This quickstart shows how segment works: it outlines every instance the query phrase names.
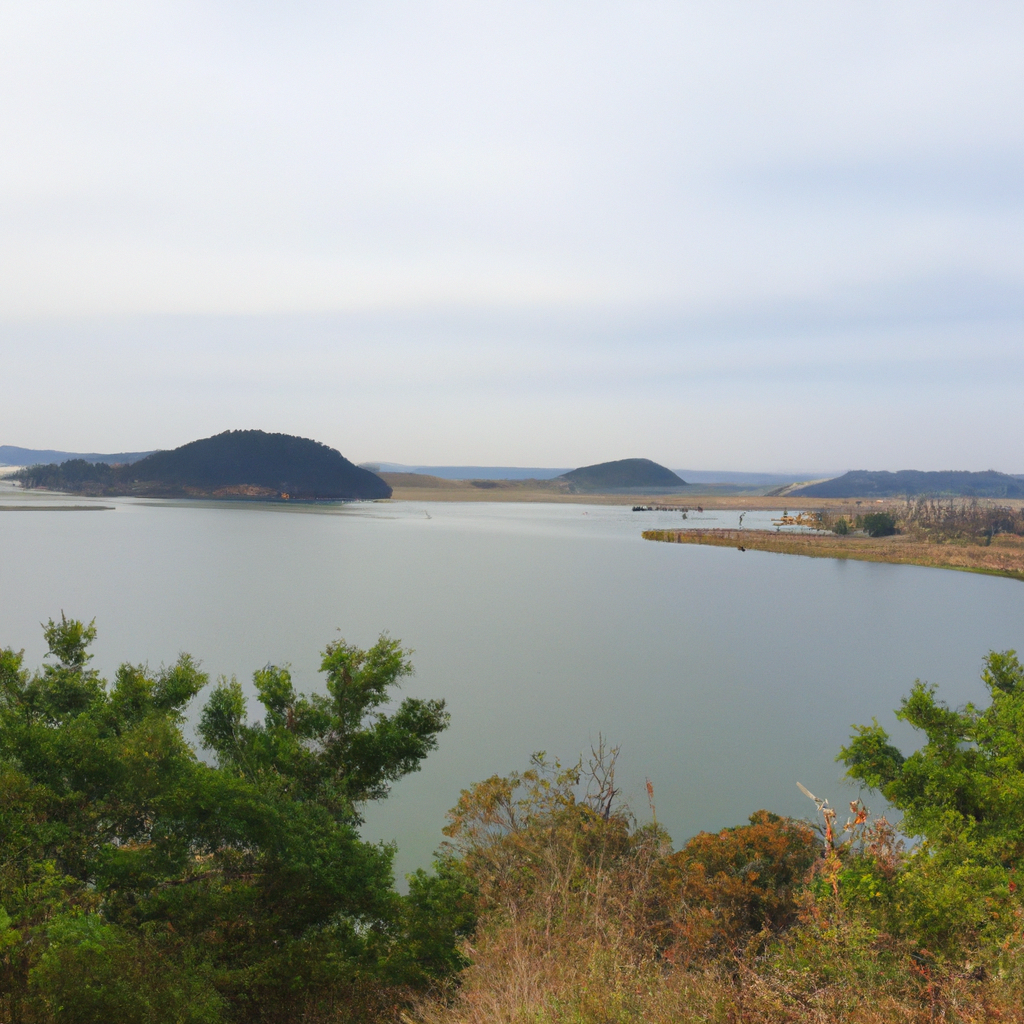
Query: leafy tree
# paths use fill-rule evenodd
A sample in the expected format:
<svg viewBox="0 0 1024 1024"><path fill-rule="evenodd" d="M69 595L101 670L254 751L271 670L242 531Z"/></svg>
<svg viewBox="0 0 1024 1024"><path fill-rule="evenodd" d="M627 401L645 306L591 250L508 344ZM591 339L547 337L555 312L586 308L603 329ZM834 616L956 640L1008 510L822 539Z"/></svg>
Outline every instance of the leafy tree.
<svg viewBox="0 0 1024 1024"><path fill-rule="evenodd" d="M202 712L198 731L217 759L213 766L199 759L180 733L186 708L208 681L188 654L155 674L145 666L121 665L110 685L88 666L96 627L63 618L44 627L50 653L42 671L29 673L19 652L0 650L0 965L10 1018L73 1020L290 1020L296 1005L375 986L428 984L458 968L455 939L469 925L459 914L460 891L450 878L417 877L407 898L392 888L392 847L365 843L357 832L362 804L385 797L391 784L417 768L449 721L442 702L408 699L389 710L392 689L412 671L407 652L385 635L366 652L341 641L328 645L323 658L327 695L296 694L287 668L269 666L254 675L264 720L251 723L242 689L235 679L219 681ZM434 945L424 942L425 918L444 911L451 921Z"/></svg>
<svg viewBox="0 0 1024 1024"><path fill-rule="evenodd" d="M877 723L858 727L850 743L839 755L850 777L878 791L903 814L903 831L924 838L899 880L901 896L896 902L904 924L930 941L947 944L1004 934L1020 910L1013 874L1024 861L1024 669L1013 651L989 653L982 676L991 698L985 709L969 704L954 710L936 698L936 688L917 681L896 716L924 734L925 745L906 757Z"/></svg>
<svg viewBox="0 0 1024 1024"><path fill-rule="evenodd" d="M894 535L897 531L897 525L894 516L886 512L867 513L861 517L862 526L869 537L880 537Z"/></svg>

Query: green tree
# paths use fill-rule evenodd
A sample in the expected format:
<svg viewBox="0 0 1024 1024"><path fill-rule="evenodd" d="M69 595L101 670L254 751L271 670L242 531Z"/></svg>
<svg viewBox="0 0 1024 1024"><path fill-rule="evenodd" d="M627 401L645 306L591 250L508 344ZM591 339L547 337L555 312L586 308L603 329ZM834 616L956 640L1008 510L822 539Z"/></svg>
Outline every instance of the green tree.
<svg viewBox="0 0 1024 1024"><path fill-rule="evenodd" d="M403 898L392 887L392 847L363 842L357 830L363 803L385 797L391 784L418 767L449 721L442 702L408 698L391 708L392 690L412 671L407 652L386 635L366 652L341 641L328 645L323 658L327 694L296 694L287 668L268 666L253 677L264 717L251 723L242 689L235 679L218 682L200 716L199 731L217 763L201 761L180 732L186 709L208 680L188 654L155 674L145 666L121 665L110 685L88 665L95 627L63 618L44 627L50 653L41 672L25 670L22 653L0 650L0 967L11 1020L30 1012L51 1020L291 1020L297 1005L397 983L423 985L458 968L453 944L467 925L458 915L460 894L451 882L424 875ZM451 912L447 936L427 950L422 938L425 917L443 905ZM419 959L394 952L403 945L424 950ZM74 999L75 987L93 995Z"/></svg>
<svg viewBox="0 0 1024 1024"><path fill-rule="evenodd" d="M863 515L861 522L866 533L871 537L880 537L894 535L897 531L897 524L894 516L886 512L876 512Z"/></svg>
<svg viewBox="0 0 1024 1024"><path fill-rule="evenodd" d="M1013 875L1024 863L1024 671L1014 651L989 653L982 676L991 700L985 709L969 704L954 710L936 698L936 688L917 681L896 716L924 734L924 746L906 757L877 723L858 727L848 746L839 755L850 777L879 792L903 814L903 832L923 838L899 880L899 897L895 903L905 925L929 941L948 944L1004 935L1021 909Z"/></svg>

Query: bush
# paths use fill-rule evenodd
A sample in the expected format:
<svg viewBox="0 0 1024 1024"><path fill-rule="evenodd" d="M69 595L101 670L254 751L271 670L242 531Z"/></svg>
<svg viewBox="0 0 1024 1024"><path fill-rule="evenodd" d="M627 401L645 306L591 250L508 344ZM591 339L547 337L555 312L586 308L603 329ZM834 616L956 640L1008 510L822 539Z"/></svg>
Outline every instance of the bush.
<svg viewBox="0 0 1024 1024"><path fill-rule="evenodd" d="M927 742L908 757L890 743L888 734L876 723L857 727L849 745L839 753L849 777L879 792L904 815L902 830L923 838L896 881L897 927L903 934L950 954L983 945L993 949L1010 940L1024 913L1014 874L1024 865L1024 828L1020 795L1024 790L1024 669L1013 651L989 654L982 677L992 700L984 710L971 704L953 710L935 697L935 688L917 681L896 716L922 732Z"/></svg>
<svg viewBox="0 0 1024 1024"><path fill-rule="evenodd" d="M862 519L863 528L869 537L880 537L894 535L897 531L896 519L888 512L877 512L864 515Z"/></svg>
<svg viewBox="0 0 1024 1024"><path fill-rule="evenodd" d="M226 1003L213 987L203 964L165 955L153 944L123 929L103 922L97 913L56 919L47 930L48 946L31 972L32 994L54 1024L161 1024L170 1020L178 1024L221 1024Z"/></svg>
<svg viewBox="0 0 1024 1024"><path fill-rule="evenodd" d="M849 533L849 525L845 517L840 517L836 522L832 528L832 532L838 535L844 536Z"/></svg>
<svg viewBox="0 0 1024 1024"><path fill-rule="evenodd" d="M671 927L674 959L689 960L736 947L758 932L783 930L796 920L798 893L813 863L821 857L821 845L809 825L761 810L750 816L750 825L724 829L718 833L700 833L666 861L666 891L673 918Z"/></svg>

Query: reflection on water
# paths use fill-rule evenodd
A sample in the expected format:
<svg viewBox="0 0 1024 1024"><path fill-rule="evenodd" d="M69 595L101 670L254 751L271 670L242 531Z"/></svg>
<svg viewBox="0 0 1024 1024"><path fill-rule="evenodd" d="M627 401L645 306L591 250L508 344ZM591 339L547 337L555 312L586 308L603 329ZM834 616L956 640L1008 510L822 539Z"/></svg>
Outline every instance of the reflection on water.
<svg viewBox="0 0 1024 1024"><path fill-rule="evenodd" d="M812 809L794 785L798 780L836 804L849 796L833 758L854 724L877 716L905 744L908 739L890 713L917 676L939 684L952 704L985 696L977 675L987 650L1023 646L1024 587L1016 581L930 569L642 542L642 528L738 526L739 512L642 512L607 506L392 502L321 506L212 504L102 499L114 512L34 514L0 513L0 644L25 648L30 665L45 653L38 623L59 613L98 620L97 666L109 674L119 660L171 662L182 649L194 653L212 675L237 673L242 680L267 662L291 662L299 687L317 687L318 653L337 633L366 646L385 628L415 650L416 672L404 692L446 698L454 721L421 773L398 784L389 800L369 812L366 835L399 841L401 872L425 862L439 841L444 812L471 781L524 766L533 750L571 760L601 733L623 746L623 784L638 811L646 811L645 775L654 781L659 815L678 842L696 831L736 824L760 807L799 815ZM0 483L0 505L15 501L68 502L64 496L23 495ZM776 513L746 512L744 527L765 528Z"/></svg>

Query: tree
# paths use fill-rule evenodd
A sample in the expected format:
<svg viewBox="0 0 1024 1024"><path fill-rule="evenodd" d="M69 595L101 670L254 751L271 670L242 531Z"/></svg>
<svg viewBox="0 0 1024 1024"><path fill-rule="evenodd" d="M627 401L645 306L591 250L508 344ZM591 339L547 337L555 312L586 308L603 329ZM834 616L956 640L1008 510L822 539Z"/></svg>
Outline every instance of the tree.
<svg viewBox="0 0 1024 1024"><path fill-rule="evenodd" d="M424 983L455 968L454 946L461 918L450 928L445 950L433 946L418 962L395 952L405 933L423 934L423 915L436 912L438 900L459 901L451 884L423 875L408 898L397 895L391 877L392 847L364 842L357 831L363 803L385 797L391 784L418 767L449 720L442 701L407 700L388 710L392 690L412 671L407 652L385 634L367 651L338 640L323 653L328 694L296 694L287 668L268 666L253 677L265 718L251 724L241 686L233 679L218 682L200 716L199 733L217 758L213 766L199 759L180 733L186 709L208 680L188 654L155 674L145 666L121 665L111 686L88 666L96 627L63 618L44 627L51 661L35 674L23 668L23 653L0 650L0 951L12 1019L32 1004L52 1020L163 1020L180 1003L180 1020L290 1020L297 1000L314 1001L338 991ZM68 983L94 993L95 1005L68 997Z"/></svg>
<svg viewBox="0 0 1024 1024"><path fill-rule="evenodd" d="M892 742L877 722L859 728L838 757L846 764L848 776L876 790L903 813L903 832L923 838L900 881L902 897L897 903L906 923L931 940L942 943L1002 935L1020 909L1012 874L1024 864L1024 670L1014 651L988 654L982 678L990 694L990 704L982 709L970 703L957 710L936 699L936 688L917 681L896 716L924 734L925 744L907 758Z"/></svg>
<svg viewBox="0 0 1024 1024"><path fill-rule="evenodd" d="M897 531L896 520L892 514L885 512L876 512L863 515L861 519L862 525L869 537L880 537L894 535Z"/></svg>

